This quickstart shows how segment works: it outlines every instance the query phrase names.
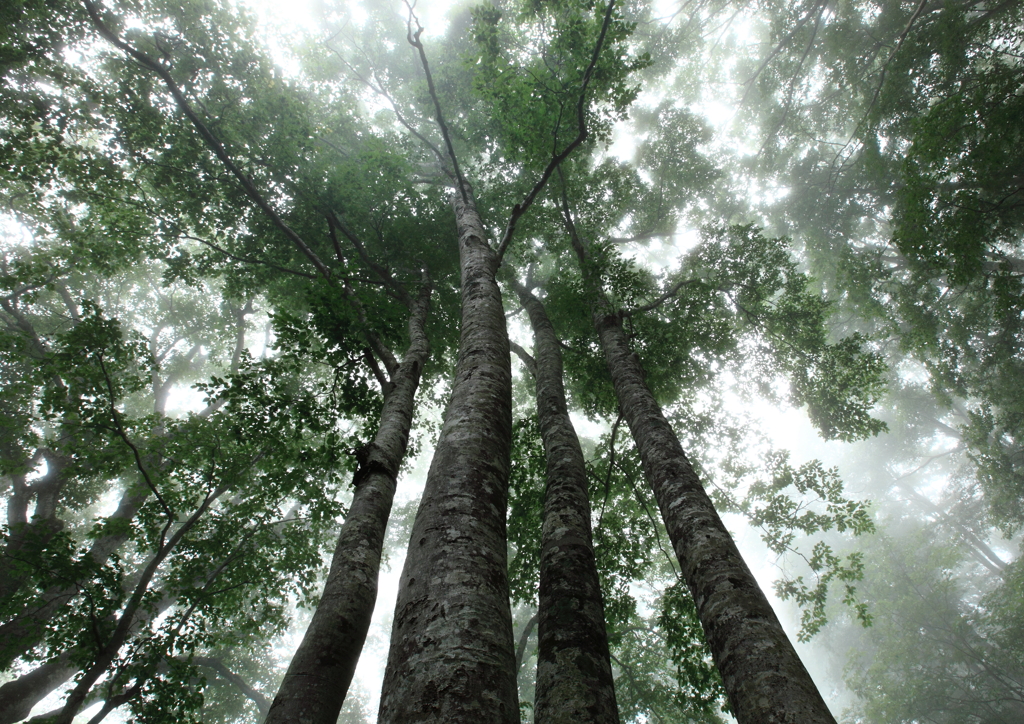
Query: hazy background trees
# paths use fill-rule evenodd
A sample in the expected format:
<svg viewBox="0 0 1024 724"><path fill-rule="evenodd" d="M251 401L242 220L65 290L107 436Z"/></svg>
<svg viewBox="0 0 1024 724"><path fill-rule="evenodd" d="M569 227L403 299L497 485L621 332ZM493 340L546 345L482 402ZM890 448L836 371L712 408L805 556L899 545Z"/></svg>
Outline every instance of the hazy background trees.
<svg viewBox="0 0 1024 724"><path fill-rule="evenodd" d="M1024 712L1019 535L1024 522L1021 445L1021 10L1018 3L635 3L622 6L622 44L633 65L608 67L586 145L520 224L508 258L522 281L530 270L563 343L570 403L585 427L595 539L621 717L627 721L712 721L721 716L722 692L597 348L560 208L563 187L579 225L596 242L612 302L627 311L626 327L650 385L701 472L752 561L779 560L777 594L799 604L791 636L826 644L815 676L850 690L832 709L860 721L1013 722ZM380 368L371 338L403 350L407 313L370 261L414 289L427 266L436 291L415 442L428 449L454 361L457 271L444 172L429 145L441 143L400 7L324 6L308 36L285 36L227 4L170 2L104 6L119 37L168 65L195 110L282 223L274 222L215 155L158 77L101 39L79 3L25 2L3 9L0 161L4 210L0 427L7 513L0 601L4 683L0 702L41 698L82 670L99 678L86 703L122 704L139 721L256 719L270 703L289 656L278 644L301 603L312 604L349 497L348 479L381 411ZM524 197L551 154L547 130L573 88L561 64L589 50L531 5L499 5L504 14L457 5L423 37L459 158L469 168L487 229L497 241L511 204ZM536 611L543 459L524 370L518 368L510 513L510 572L517 642ZM758 424L772 404L805 409L820 435L856 443L802 441L788 457ZM530 702L536 663L530 635L522 636L520 698ZM587 3L554 3L570 19L600 11ZM328 217L332 210L366 249L361 255ZM528 327L512 318L512 339L530 350ZM358 700L342 716L362 717Z"/></svg>

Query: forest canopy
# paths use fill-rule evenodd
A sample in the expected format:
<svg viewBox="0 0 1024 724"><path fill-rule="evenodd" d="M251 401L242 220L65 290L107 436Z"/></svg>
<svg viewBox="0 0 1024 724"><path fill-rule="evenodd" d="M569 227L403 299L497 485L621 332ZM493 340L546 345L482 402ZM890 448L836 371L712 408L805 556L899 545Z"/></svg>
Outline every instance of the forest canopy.
<svg viewBox="0 0 1024 724"><path fill-rule="evenodd" d="M0 7L0 492L0 723L139 722L717 722L1012 723L1024 718L1024 572L1018 556L1024 520L1024 12L1020 3L952 0L825 2L502 0L426 4L329 1L278 9L219 0L15 0Z"/></svg>

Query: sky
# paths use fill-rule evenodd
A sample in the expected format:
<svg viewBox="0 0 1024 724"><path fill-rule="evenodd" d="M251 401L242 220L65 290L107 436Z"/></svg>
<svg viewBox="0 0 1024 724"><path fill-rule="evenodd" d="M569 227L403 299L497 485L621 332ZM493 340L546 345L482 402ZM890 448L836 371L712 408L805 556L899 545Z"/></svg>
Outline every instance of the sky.
<svg viewBox="0 0 1024 724"><path fill-rule="evenodd" d="M745 411L757 419L777 447L790 450L794 464L820 457L828 465L841 456L839 443L822 443L802 411L789 408L780 408L735 397L731 403L736 411ZM387 561L382 572L377 603L370 634L356 673L354 688L368 698L367 709L374 721L387 653L388 632L395 601L402 558L400 553ZM289 35L317 30L325 4L319 0L238 0L257 15L278 63L287 72L297 72L297 62L287 51ZM792 605L779 601L772 592L772 583L778 574L777 561L742 517L730 515L725 517L759 582L772 601L792 636L798 626L798 615ZM674 264L679 253L695 242L696 236L692 231L682 231L671 243L657 242L645 247L637 246L629 252L639 262L655 269ZM399 480L395 509L399 511L419 498L432 450L428 444ZM736 117L735 107L720 98L713 98L692 109L704 115L726 143L725 131L732 128ZM444 14L450 3L422 0L415 6L427 38L443 33L446 26ZM625 159L632 158L636 141L627 131L619 129L607 153ZM809 668L822 685L823 692L841 703L844 694L837 678L822 678L823 665L810 664ZM189 390L180 390L170 406L184 409L201 406L201 396ZM261 326L255 325L248 337L250 349L256 355L262 353L264 340ZM583 435L596 436L603 431L601 426L577 417L574 421ZM512 323L512 334L529 349L530 337L523 323ZM816 644L798 644L801 655L812 661L820 660ZM297 645L302 631L296 630L281 646L282 659L286 665L286 650ZM58 703L60 695L56 693L38 706L36 712L47 711ZM358 24L365 15L359 3L350 3L352 21ZM405 17L402 3L395 2L395 17ZM660 3L666 15L674 4L665 0ZM87 709L78 719L85 722L92 713ZM742 34L746 30L739 25L734 31ZM121 721L111 716L108 721Z"/></svg>
<svg viewBox="0 0 1024 724"><path fill-rule="evenodd" d="M840 458L842 444L822 442L804 412L788 407L777 407L732 396L732 411L752 414L777 448L790 450L794 465L820 457L827 467ZM357 669L353 688L366 696L371 722L375 720L387 654L387 640L404 556L400 553L384 564L371 630ZM287 51L287 43L275 39L275 34L287 35L317 30L326 4L320 0L293 0L283 3L272 0L239 0L258 15L273 49L282 68L295 73L297 64ZM773 582L779 576L781 562L770 552L742 515L724 516L759 583L769 597L794 641L800 614L793 604L781 601L774 595ZM658 270L677 265L677 256L695 243L698 236L694 230L682 230L670 243L659 241L623 251L644 265ZM716 132L715 143L735 145L736 108L725 95L716 92L690 109L703 115ZM796 644L826 698L830 698L837 713L846 706L848 696L838 675L828 676L819 641L808 644ZM394 510L413 504L421 493L432 448L427 446L399 481ZM452 3L447 0L419 0L414 8L424 28L425 39L442 34L446 28L445 13ZM625 160L632 159L636 146L635 138L625 127L618 128L607 153ZM533 346L526 324L512 320L509 333L528 349ZM605 427L579 417L573 419L581 435L597 437ZM740 19L728 29L741 38L753 32ZM361 4L353 1L349 5L354 23L365 17ZM660 0L660 15L671 15L676 1ZM281 650L297 645L302 633L296 630ZM396 18L404 21L406 11L401 2L394 2ZM661 99L647 95L639 100L654 105ZM757 151L755 141L746 139L747 152ZM397 516L393 515L389 537L393 536ZM784 194L786 189L774 189L771 193Z"/></svg>

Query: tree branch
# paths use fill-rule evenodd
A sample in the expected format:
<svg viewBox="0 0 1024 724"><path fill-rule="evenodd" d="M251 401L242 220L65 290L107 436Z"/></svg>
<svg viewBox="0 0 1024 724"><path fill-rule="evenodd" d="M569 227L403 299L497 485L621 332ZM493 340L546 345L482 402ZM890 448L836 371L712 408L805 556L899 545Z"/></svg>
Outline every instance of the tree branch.
<svg viewBox="0 0 1024 724"><path fill-rule="evenodd" d="M228 669L221 659L212 657L194 656L191 661L198 665L215 671L219 676L232 685L256 705L261 717L265 717L271 704L270 700L261 693L250 686L237 674Z"/></svg>
<svg viewBox="0 0 1024 724"><path fill-rule="evenodd" d="M436 121L439 125L454 172L459 191L464 203L469 204L467 189L468 185L459 167L458 162L436 90L423 45L420 39L423 29L414 13L412 5L406 0L404 0L410 14L407 23L407 41L417 50L428 85L428 90L435 107ZM414 34L411 27L414 20L418 29Z"/></svg>
<svg viewBox="0 0 1024 724"><path fill-rule="evenodd" d="M497 260L500 264L514 233L517 222L532 204L539 193L543 190L552 174L560 165L589 135L585 120L586 104L586 93L607 34L616 0L610 0L606 10L602 27L589 64L584 73L577 105L577 136L559 153L552 157L539 179L521 203L514 206L496 251Z"/></svg>
<svg viewBox="0 0 1024 724"><path fill-rule="evenodd" d="M678 293L681 288L695 282L699 279L686 279L678 282L653 301L644 305L619 312L622 317L630 317L636 314L654 310L662 304L671 299Z"/></svg>
<svg viewBox="0 0 1024 724"><path fill-rule="evenodd" d="M530 636L539 619L539 613L535 613L526 624L519 639L516 651L516 670L517 676L521 669L525 656L526 647Z"/></svg>
<svg viewBox="0 0 1024 724"><path fill-rule="evenodd" d="M373 260L367 252L364 244L347 223L330 211L328 218L332 228L332 235L335 228L340 230L351 243L362 260L381 280L384 286L392 291L394 296L407 306L412 306L412 299L405 287L397 282L388 269Z"/></svg>
<svg viewBox="0 0 1024 724"><path fill-rule="evenodd" d="M509 340L510 349L518 355L529 372L536 378L537 372L536 361L526 350L512 340Z"/></svg>
<svg viewBox="0 0 1024 724"><path fill-rule="evenodd" d="M223 254L230 258L240 262L250 264L264 265L279 271L312 279L317 278L316 275L291 269L277 265L273 263L257 259L250 259L236 255L211 242L201 238L186 234L180 234L180 238L186 239L198 242Z"/></svg>
<svg viewBox="0 0 1024 724"><path fill-rule="evenodd" d="M218 139L192 108L181 89L174 80L164 62L156 60L122 40L104 23L95 4L90 0L82 0L95 29L109 42L132 58L140 65L158 75L167 87L179 108L193 124L210 149L228 170L238 180L246 194L299 249L325 278L330 279L332 274L315 253L296 232L287 225L256 188L252 181L234 162Z"/></svg>

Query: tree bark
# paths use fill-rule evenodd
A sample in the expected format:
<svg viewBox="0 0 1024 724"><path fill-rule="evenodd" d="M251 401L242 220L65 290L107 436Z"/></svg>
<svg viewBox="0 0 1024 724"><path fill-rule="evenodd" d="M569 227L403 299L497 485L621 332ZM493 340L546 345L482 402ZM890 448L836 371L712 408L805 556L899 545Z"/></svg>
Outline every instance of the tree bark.
<svg viewBox="0 0 1024 724"><path fill-rule="evenodd" d="M355 494L341 530L323 593L309 626L291 662L267 716L266 724L336 724L370 624L375 602L382 547L395 492L397 474L406 451L414 410L414 397L430 350L425 328L431 290L425 285L411 311L409 326L410 344L386 394L379 427L366 460L355 474Z"/></svg>
<svg viewBox="0 0 1024 724"><path fill-rule="evenodd" d="M500 291L494 279L499 260L488 244L469 189L456 195L454 200L460 252L462 313L460 348L451 395L415 522L401 579L378 719L381 724L466 723L519 724L511 611L508 594L506 517L511 443L511 377L509 344Z"/></svg>
<svg viewBox="0 0 1024 724"><path fill-rule="evenodd" d="M535 701L536 724L617 724L619 720L612 676L602 596L593 547L590 506L584 456L568 413L563 380L563 364L559 340L541 302L526 288L512 280L520 300L529 315L535 338L536 397L538 418L546 459L546 480L540 561L538 660Z"/></svg>
<svg viewBox="0 0 1024 724"><path fill-rule="evenodd" d="M68 680L80 669L71 663L69 655L64 653L16 679L6 683L0 687L0 724L12 724L27 719L33 707L50 693Z"/></svg>
<svg viewBox="0 0 1024 724"><path fill-rule="evenodd" d="M722 678L734 713L740 724L835 724L835 720L799 658L770 605L741 556L687 458L676 435L646 383L639 359L632 351L619 314L610 303L574 229L570 229L592 305L594 321L619 404L640 453L643 470L653 490L685 579L695 602L705 635Z"/></svg>

